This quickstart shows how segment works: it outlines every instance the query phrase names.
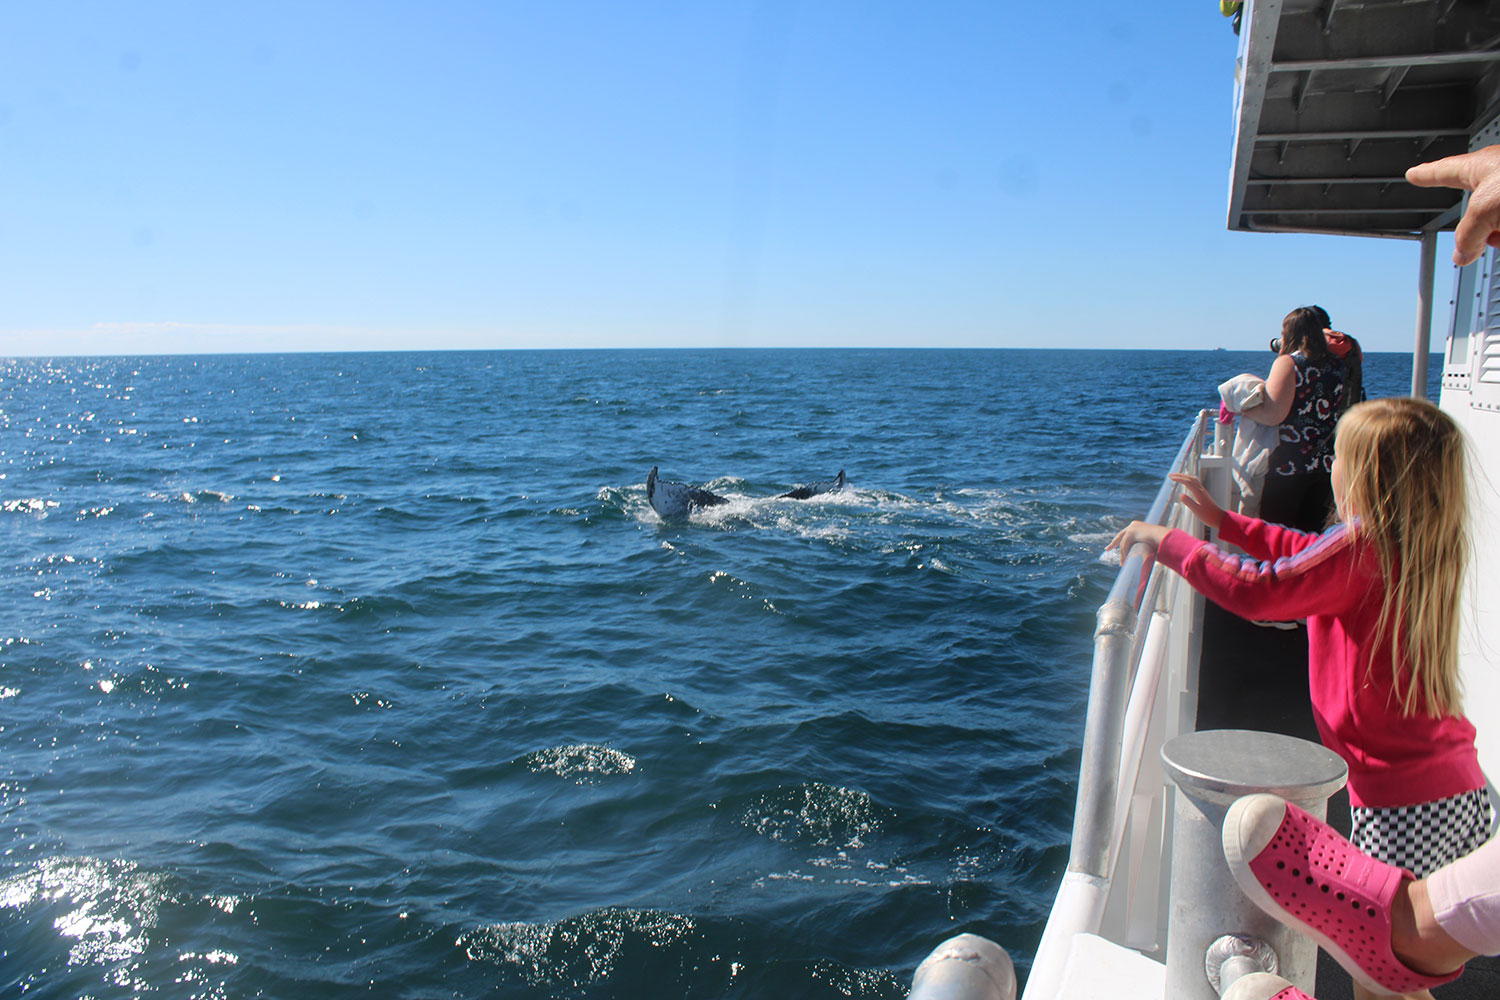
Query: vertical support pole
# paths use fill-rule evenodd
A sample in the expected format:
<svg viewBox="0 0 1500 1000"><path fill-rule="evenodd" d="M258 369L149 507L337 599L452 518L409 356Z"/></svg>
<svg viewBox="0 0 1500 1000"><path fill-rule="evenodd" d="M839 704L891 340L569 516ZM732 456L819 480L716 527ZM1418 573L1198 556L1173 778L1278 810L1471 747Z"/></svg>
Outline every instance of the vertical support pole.
<svg viewBox="0 0 1500 1000"><path fill-rule="evenodd" d="M1425 399L1427 395L1428 365L1433 307L1433 292L1437 235L1435 231L1425 231L1420 238L1421 251L1419 269L1418 300L1418 315L1412 368L1411 397Z"/></svg>

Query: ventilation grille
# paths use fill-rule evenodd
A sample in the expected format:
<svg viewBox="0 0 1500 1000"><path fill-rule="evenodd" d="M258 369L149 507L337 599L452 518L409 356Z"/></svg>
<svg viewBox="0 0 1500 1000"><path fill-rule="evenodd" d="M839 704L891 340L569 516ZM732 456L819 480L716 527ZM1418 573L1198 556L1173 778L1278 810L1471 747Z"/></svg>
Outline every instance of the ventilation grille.
<svg viewBox="0 0 1500 1000"><path fill-rule="evenodd" d="M1500 386L1500 331L1492 331L1484 338L1482 354L1479 359L1478 372L1478 381L1483 384Z"/></svg>

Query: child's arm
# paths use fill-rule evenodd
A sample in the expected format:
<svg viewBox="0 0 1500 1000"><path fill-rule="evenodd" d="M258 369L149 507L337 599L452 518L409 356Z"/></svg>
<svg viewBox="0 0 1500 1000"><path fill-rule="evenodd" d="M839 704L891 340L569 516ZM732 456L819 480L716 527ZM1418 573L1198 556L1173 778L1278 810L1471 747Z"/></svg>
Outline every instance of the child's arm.
<svg viewBox="0 0 1500 1000"><path fill-rule="evenodd" d="M1222 540L1241 548L1257 559L1274 559L1290 557L1314 542L1318 536L1298 531L1268 522L1227 512L1218 506L1207 489L1197 477L1185 474L1175 473L1169 477L1184 488L1179 500L1199 520L1212 529L1219 531Z"/></svg>
<svg viewBox="0 0 1500 1000"><path fill-rule="evenodd" d="M1122 561L1128 557L1131 549L1137 544L1143 543L1149 546L1153 555L1169 531L1166 527L1137 520L1133 521L1116 535L1106 548L1106 551L1118 550Z"/></svg>
<svg viewBox="0 0 1500 1000"><path fill-rule="evenodd" d="M1180 531L1167 532L1158 545L1158 561L1182 575L1196 590L1226 609L1245 618L1283 620L1340 612L1364 599L1372 578L1358 564L1351 536L1340 528L1321 536L1296 535L1310 542L1292 556L1265 561L1231 554ZM1234 515L1227 515L1224 524L1229 525Z"/></svg>
<svg viewBox="0 0 1500 1000"><path fill-rule="evenodd" d="M1226 514L1213 500L1207 489L1196 476L1174 472L1169 478L1184 487L1180 500L1191 513L1210 528L1218 529ZM1118 533L1107 547L1106 551L1118 549L1122 560L1127 558L1132 547L1139 543L1146 543L1152 551L1153 555L1170 530L1166 527L1141 521L1134 521Z"/></svg>
<svg viewBox="0 0 1500 1000"><path fill-rule="evenodd" d="M1289 558L1316 542L1321 535L1296 530L1285 526L1243 515L1226 512L1218 528L1221 540L1228 544L1237 546L1256 559L1267 560Z"/></svg>

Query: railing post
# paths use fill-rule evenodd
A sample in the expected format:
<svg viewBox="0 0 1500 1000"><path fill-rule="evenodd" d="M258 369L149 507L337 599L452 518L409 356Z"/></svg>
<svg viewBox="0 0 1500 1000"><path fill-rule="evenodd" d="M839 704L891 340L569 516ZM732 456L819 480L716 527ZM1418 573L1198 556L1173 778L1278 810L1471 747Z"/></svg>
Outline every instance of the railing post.
<svg viewBox="0 0 1500 1000"><path fill-rule="evenodd" d="M1420 399L1427 399L1428 362L1431 346L1431 328L1433 309L1433 290L1437 233L1433 231L1426 231L1421 235L1420 247L1418 301L1418 315L1413 358L1411 396Z"/></svg>
<svg viewBox="0 0 1500 1000"><path fill-rule="evenodd" d="M1231 471L1233 467L1233 433L1236 425L1232 423L1222 423L1215 419L1212 423L1213 433L1211 450L1201 458L1199 477L1208 489L1215 502L1222 508L1228 510L1237 509L1239 497L1235 482ZM1241 420L1250 419L1241 416Z"/></svg>
<svg viewBox="0 0 1500 1000"><path fill-rule="evenodd" d="M1166 1000L1217 1000L1219 995L1204 966L1210 948L1224 935L1238 935L1264 942L1275 953L1280 975L1311 996L1316 970L1316 944L1260 910L1241 893L1224 859L1221 828L1230 805L1241 796L1261 792L1275 793L1323 819L1328 798L1346 783L1347 767L1337 755L1316 743L1278 734L1237 730L1215 730L1183 734L1164 745L1161 752L1166 773L1178 787L1174 815L1170 908L1167 944Z"/></svg>

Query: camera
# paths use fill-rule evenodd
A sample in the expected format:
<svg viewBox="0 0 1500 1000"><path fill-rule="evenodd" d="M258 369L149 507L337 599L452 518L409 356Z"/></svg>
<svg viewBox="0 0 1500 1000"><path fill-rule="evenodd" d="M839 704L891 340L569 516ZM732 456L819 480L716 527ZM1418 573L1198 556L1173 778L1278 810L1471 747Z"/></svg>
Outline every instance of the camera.
<svg viewBox="0 0 1500 1000"><path fill-rule="evenodd" d="M1281 352L1282 342L1280 337L1272 337L1269 343L1271 351L1279 355Z"/></svg>

